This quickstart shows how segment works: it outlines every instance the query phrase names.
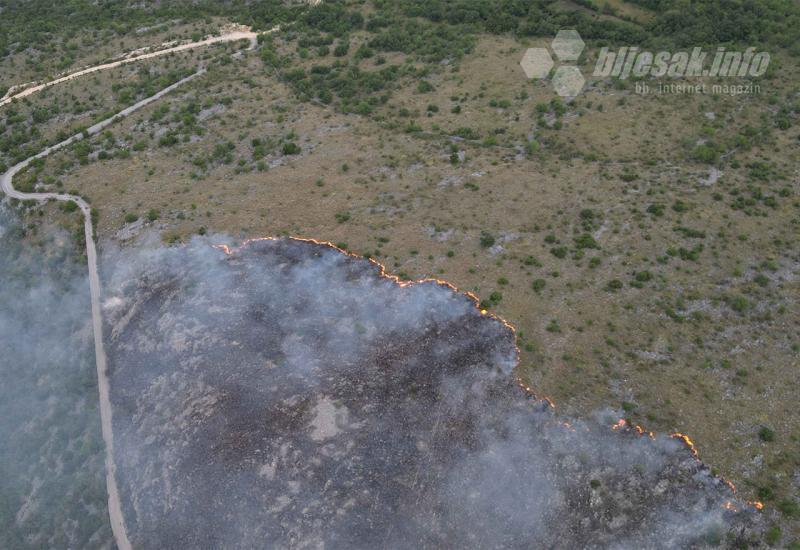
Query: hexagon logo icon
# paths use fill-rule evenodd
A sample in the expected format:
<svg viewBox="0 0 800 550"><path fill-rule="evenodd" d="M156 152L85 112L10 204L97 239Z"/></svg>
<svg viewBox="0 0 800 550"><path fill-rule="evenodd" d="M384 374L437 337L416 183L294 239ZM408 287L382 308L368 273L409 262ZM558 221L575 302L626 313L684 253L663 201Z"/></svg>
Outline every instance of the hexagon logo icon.
<svg viewBox="0 0 800 550"><path fill-rule="evenodd" d="M559 30L551 45L552 49L559 61L577 61L585 46L584 42L576 30Z"/></svg>
<svg viewBox="0 0 800 550"><path fill-rule="evenodd" d="M562 97L573 97L579 94L582 90L585 83L585 80L579 68L573 65L565 65L557 68L556 72L553 78L553 85L557 94Z"/></svg>
<svg viewBox="0 0 800 550"><path fill-rule="evenodd" d="M557 33L551 44L552 51L559 63L570 62L577 62L586 45L577 31L572 29L563 29ZM563 97L574 97L581 92L585 84L585 79L577 65L567 64L558 67L553 75L552 83L556 92ZM528 79L543 79L549 76L555 64L554 60L547 48L528 48L520 63Z"/></svg>
<svg viewBox="0 0 800 550"><path fill-rule="evenodd" d="M542 79L547 77L554 64L554 62L546 48L529 48L525 53L520 63L528 79Z"/></svg>

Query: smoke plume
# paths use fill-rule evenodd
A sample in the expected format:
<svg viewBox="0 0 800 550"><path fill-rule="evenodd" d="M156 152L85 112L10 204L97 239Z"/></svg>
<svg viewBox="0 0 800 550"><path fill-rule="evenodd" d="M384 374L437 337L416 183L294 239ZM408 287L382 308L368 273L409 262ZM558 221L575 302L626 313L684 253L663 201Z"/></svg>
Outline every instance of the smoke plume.
<svg viewBox="0 0 800 550"><path fill-rule="evenodd" d="M404 285L383 275L379 266L324 245L288 239L254 241L231 253L198 240L182 248L152 246L104 257L108 354L110 362L117 468L129 535L136 548L456 548L643 548L710 547L749 539L757 522L754 514L677 439L610 428L619 417L609 411L581 421L561 418L518 388L512 373L518 357L512 328L478 309L473 299L435 281Z"/></svg>
<svg viewBox="0 0 800 550"><path fill-rule="evenodd" d="M107 548L111 543L103 460L103 442L100 433L88 287L85 266L75 260L75 247L64 232L35 232L23 224L12 210L0 204L0 402L0 549L77 548Z"/></svg>

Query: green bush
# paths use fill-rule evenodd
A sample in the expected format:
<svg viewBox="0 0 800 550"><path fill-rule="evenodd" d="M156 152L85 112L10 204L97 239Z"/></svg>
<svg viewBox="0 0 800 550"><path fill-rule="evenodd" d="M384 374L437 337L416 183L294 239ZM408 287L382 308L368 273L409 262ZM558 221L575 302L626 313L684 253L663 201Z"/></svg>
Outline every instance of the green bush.
<svg viewBox="0 0 800 550"><path fill-rule="evenodd" d="M283 144L282 150L284 155L296 155L301 153L301 149L298 145L293 142L287 142Z"/></svg>
<svg viewBox="0 0 800 550"><path fill-rule="evenodd" d="M490 233L486 231L482 231L480 237L480 245L484 248L489 248L494 245L496 241L494 236Z"/></svg>
<svg viewBox="0 0 800 550"><path fill-rule="evenodd" d="M800 508L796 502L792 500L786 499L778 503L777 509L786 516L793 517L797 516L800 511Z"/></svg>
<svg viewBox="0 0 800 550"><path fill-rule="evenodd" d="M344 41L338 43L334 49L333 53L335 57L343 57L347 55L349 51L350 47L350 43L348 41Z"/></svg>
<svg viewBox="0 0 800 550"><path fill-rule="evenodd" d="M613 279L607 283L606 288L609 291L614 292L619 290L623 288L624 285L622 281L618 279Z"/></svg>
<svg viewBox="0 0 800 550"><path fill-rule="evenodd" d="M764 426L759 430L758 435L760 440L764 442L771 442L775 440L775 432L768 427Z"/></svg>

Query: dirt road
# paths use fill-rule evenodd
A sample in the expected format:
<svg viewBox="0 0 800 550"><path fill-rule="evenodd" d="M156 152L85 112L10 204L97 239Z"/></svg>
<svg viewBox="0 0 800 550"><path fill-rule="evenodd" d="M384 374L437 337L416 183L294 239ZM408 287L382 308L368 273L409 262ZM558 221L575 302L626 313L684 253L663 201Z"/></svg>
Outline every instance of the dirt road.
<svg viewBox="0 0 800 550"><path fill-rule="evenodd" d="M24 169L35 159L45 157L83 138L84 134L78 134L64 141L47 148L38 154L14 166L2 175L0 182L3 193L14 199L45 201L51 200L64 201L73 201L78 204L84 217L84 227L89 274L94 343L99 393L102 433L106 448L106 479L109 498L108 505L112 529L119 550L131 550L131 545L127 536L116 480L113 453L112 411L109 395L109 383L106 356L103 341L101 306L101 293L97 262L97 257L91 215L91 208L87 202L80 197L67 194L53 193L26 193L15 190L12 182L14 175ZM96 124L87 130L88 135L97 134L118 120L156 101L176 88L204 73L203 68L196 72L151 96Z"/></svg>
<svg viewBox="0 0 800 550"><path fill-rule="evenodd" d="M0 107L7 104L16 99L20 99L49 87L81 77L92 73L117 67L123 65L145 60L169 54L218 43L242 40L249 40L253 49L257 40L257 33L247 30L233 30L217 36L211 36L199 41L185 43L153 51L139 55L135 55L104 64L88 67L59 77L53 80L44 83L34 84L14 94L13 88L0 101Z"/></svg>
<svg viewBox="0 0 800 550"><path fill-rule="evenodd" d="M105 462L109 512L112 530L117 545L120 550L131 550L131 544L128 538L115 475L116 469L114 461L112 421L112 409L110 401L107 362L103 340L101 305L101 291L90 205L80 197L62 193L26 193L15 190L12 182L14 175L27 167L34 159L43 158L85 137L83 133L71 137L42 151L12 167L0 177L0 186L5 194L14 199L45 201L51 200L76 202L84 217L84 227L89 274L91 305L99 394L102 432L106 448ZM169 47L143 54L129 56L116 61L79 70L45 83L32 85L16 93L9 92L0 102L0 107L16 99L23 98L48 87L99 71L176 52L213 44L246 39L250 41L252 50L257 43L257 34L248 30L236 29L198 41ZM97 134L115 122L156 101L176 88L202 74L206 71L202 69L149 97L90 127L85 133L90 136ZM317 5L320 0L314 0L312 4ZM277 31L275 26L269 33Z"/></svg>

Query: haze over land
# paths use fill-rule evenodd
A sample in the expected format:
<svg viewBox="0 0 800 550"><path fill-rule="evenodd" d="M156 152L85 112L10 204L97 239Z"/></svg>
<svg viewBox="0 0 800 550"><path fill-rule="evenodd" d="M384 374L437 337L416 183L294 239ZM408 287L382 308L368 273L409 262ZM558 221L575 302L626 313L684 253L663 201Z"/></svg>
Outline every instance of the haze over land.
<svg viewBox="0 0 800 550"><path fill-rule="evenodd" d="M237 329L187 310L207 278L238 269L273 274L273 265L227 259L194 236L225 235L234 244L256 236L301 236L330 242L358 256L375 258L400 279L440 278L476 295L481 308L516 327L519 364L508 377L556 403L556 413L517 400L516 386L475 400L496 413L481 410L480 423L449 432L469 434L473 451L512 441L525 458L512 502L526 501L528 488L577 496L574 515L561 516L566 538L612 533L603 545L631 547L654 535L659 544L675 547L700 536L704 544L797 548L800 416L796 404L800 367L800 90L798 90L797 4L787 0L664 2L333 1L310 7L306 2L101 4L80 1L51 6L37 0L5 5L0 13L0 96L15 86L178 43L181 51L81 75L0 105L0 172L73 135L82 137L46 158L33 158L12 184L22 193L56 193L64 202L6 201L15 211L4 233L9 282L2 297L10 373L27 373L9 388L9 417L31 419L0 424L10 443L29 434L43 445L8 444L10 483L1 507L11 546L99 546L109 543L104 504L79 504L91 510L85 524L67 503L62 511L41 504L48 487L96 503L93 491L75 490L84 486L77 471L102 474L102 449L89 448L96 385L79 394L66 390L92 336L82 268L86 261L83 206L89 235L96 234L104 291L106 341L125 377L110 390L121 400L114 431L125 433L126 450L151 446L154 453L114 455L127 459L124 504L142 490L152 504L126 513L134 523L132 541L157 540L167 515L155 511L181 499L141 469L164 467L174 447L126 437L159 426L155 418L182 418L187 427L199 419L179 415L196 405L214 418L221 414L210 401L174 401L187 387L167 383L172 368L179 379L186 351L218 333L228 344L196 355L213 359L198 369L207 376L246 348L232 333ZM687 51L720 48L770 52L769 72L755 80L710 78L707 83L758 85L758 92L739 95L639 93L658 79L623 80L590 76L600 47ZM577 61L556 60L556 67L575 66L588 78L577 97L558 97L552 75L528 81L519 63L528 47L547 48L559 29L576 29L587 45ZM459 461L446 459L446 468L419 449L408 464L386 469L404 480L404 468L439 472L423 487L420 482L403 482L425 504L420 515L439 519L451 529L460 521L483 525L471 505L448 507L445 482ZM656 495L658 480L642 475L637 512L618 520L616 479L587 465L627 460L670 480L668 498ZM272 390L284 400L300 394L307 405L291 412L298 423L280 433L292 445L308 439L324 392L283 385ZM130 378L134 355L121 354L116 336L138 337L176 353L153 358L147 377L136 382ZM487 512L486 545L502 546L556 533L517 523L505 530L508 538L493 539L503 521ZM329 292L311 293L339 273L326 259L299 289L287 281L278 299L307 291L323 311ZM202 298L243 316L249 300L274 302L260 286ZM257 462L232 437L202 456L235 456L230 476L248 475ZM116 326L115 307L174 330L181 338ZM171 272L176 285L169 297L157 287L116 287L147 264L154 282ZM257 34L281 26L251 41L205 44L232 23L251 25ZM434 520L411 519L403 532L427 539L433 547L442 533ZM684 477L703 468L671 433L688 434L710 469L695 486ZM248 367L241 377L264 381L239 394L263 405L269 373ZM275 512L289 541L304 521L290 506ZM327 517L320 509L309 516L329 523L331 536L367 516ZM185 273L179 260L166 261L163 272L144 261L131 265L131 258L180 258L200 262L195 273ZM270 484L246 494L245 500L288 496L291 488ZM675 522L687 525L684 543L653 534ZM369 427L354 456L373 456L379 439ZM666 512L685 502L704 503L692 520ZM449 450L472 460L475 475L493 468L448 440ZM420 426L398 426L397 435L408 440L433 438ZM127 309L133 296L164 304L160 310ZM636 531L633 518L651 504L656 520ZM436 292L419 301L422 318L437 311ZM370 403L345 392L340 396L349 412ZM258 531L219 532L220 539L242 542ZM258 423L258 406L241 405L241 421ZM564 455L579 457L578 475L564 475ZM586 427L585 441L572 439L562 422ZM174 315L198 316L196 331L175 323ZM160 422L175 439L189 436L177 423ZM63 293L76 301L64 309L48 302ZM111 124L94 136L81 131L107 119ZM211 525L184 525L185 536L196 536ZM379 310L369 291L351 298ZM375 490L376 503L390 502L397 493ZM389 380L369 374L370 383L389 391ZM225 394L224 378L209 385L210 394ZM57 253L62 268L36 266ZM217 505L239 492L219 487ZM143 234L161 243L141 252ZM49 357L26 347L46 341ZM316 502L305 486L295 502ZM323 478L328 466L314 465L313 479ZM82 428L59 426L75 414ZM448 521L430 510L458 510ZM123 121L112 114L141 105ZM346 311L327 316L349 326ZM638 437L634 425L661 435ZM630 431L611 429L623 416ZM413 403L408 382L398 394ZM315 441L298 456L317 454ZM196 478L171 478L170 488ZM504 418L514 429L495 431ZM261 450L274 449L273 432ZM736 497L720 479L736 484Z"/></svg>
<svg viewBox="0 0 800 550"><path fill-rule="evenodd" d="M479 311L473 300L433 281L406 286L382 276L378 266L319 244L284 239L252 242L228 255L198 239L186 248L128 250L105 259L111 270L106 288L112 399L115 410L116 459L129 535L135 547L257 547L264 540L277 547L374 548L451 547L513 548L550 547L677 548L725 540L731 544L750 539L759 520L756 510L735 498L730 488L701 465L680 439L609 429L618 417L609 411L585 422L554 418L546 403L533 404L512 377L517 355L512 329Z"/></svg>

